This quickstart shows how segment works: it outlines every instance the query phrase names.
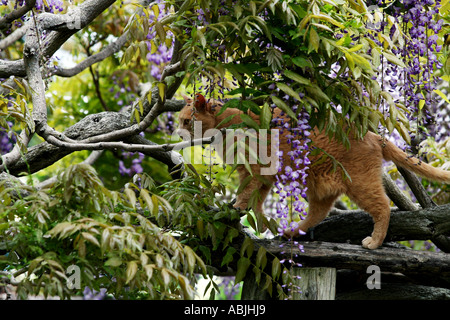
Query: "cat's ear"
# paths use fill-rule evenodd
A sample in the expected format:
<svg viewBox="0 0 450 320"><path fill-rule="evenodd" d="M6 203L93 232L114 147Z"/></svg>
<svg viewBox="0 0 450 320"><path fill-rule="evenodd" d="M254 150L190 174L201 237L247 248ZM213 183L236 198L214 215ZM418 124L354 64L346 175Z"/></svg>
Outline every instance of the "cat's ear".
<svg viewBox="0 0 450 320"><path fill-rule="evenodd" d="M192 98L189 97L183 94L183 96L182 94L184 101L185 99L186 104L192 103L193 102Z"/></svg>
<svg viewBox="0 0 450 320"><path fill-rule="evenodd" d="M206 112L211 113L211 104L206 102L206 100L204 96L200 94L196 94L195 96L195 100L194 105L197 111L200 112Z"/></svg>

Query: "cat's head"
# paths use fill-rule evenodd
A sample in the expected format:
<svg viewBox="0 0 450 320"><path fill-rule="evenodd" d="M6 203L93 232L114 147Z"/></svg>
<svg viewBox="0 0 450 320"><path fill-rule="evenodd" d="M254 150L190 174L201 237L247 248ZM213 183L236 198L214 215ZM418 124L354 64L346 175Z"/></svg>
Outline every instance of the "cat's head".
<svg viewBox="0 0 450 320"><path fill-rule="evenodd" d="M209 129L215 128L216 123L216 119L213 108L211 103L206 101L205 97L198 93L195 96L194 101L191 97L183 96L186 104L180 112L178 117L179 123L177 133L185 139L186 139L186 135L181 133L186 130L190 133L191 139L194 135L194 121L200 121L201 125L202 135Z"/></svg>

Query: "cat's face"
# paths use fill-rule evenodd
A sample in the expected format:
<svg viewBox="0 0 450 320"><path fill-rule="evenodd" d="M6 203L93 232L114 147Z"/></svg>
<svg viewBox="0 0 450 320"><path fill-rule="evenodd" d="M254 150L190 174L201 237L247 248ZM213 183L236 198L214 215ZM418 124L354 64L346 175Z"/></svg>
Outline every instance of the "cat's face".
<svg viewBox="0 0 450 320"><path fill-rule="evenodd" d="M215 116L211 108L211 104L206 102L204 97L200 94L196 94L195 100L185 96L184 97L186 104L180 112L178 120L179 120L179 126L176 132L185 140L187 140L194 137L194 121L197 121L201 122L201 127L202 135L209 129L214 129L216 122ZM184 133L187 131L190 133L190 137ZM196 124L200 126L200 122Z"/></svg>

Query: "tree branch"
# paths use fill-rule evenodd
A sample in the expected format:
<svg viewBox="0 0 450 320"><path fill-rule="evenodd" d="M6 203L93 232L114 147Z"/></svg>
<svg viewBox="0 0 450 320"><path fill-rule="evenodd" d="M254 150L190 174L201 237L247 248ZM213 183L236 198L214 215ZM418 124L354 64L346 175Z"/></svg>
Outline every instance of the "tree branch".
<svg viewBox="0 0 450 320"><path fill-rule="evenodd" d="M383 172L382 179L383 177L383 183L386 193L389 197L400 210L410 211L414 211L418 209L418 206L411 201L398 187L386 172Z"/></svg>
<svg viewBox="0 0 450 320"><path fill-rule="evenodd" d="M15 30L9 35L3 39L0 40L0 50L4 50L5 49L21 38L25 35L30 23L29 21L19 28Z"/></svg>
<svg viewBox="0 0 450 320"><path fill-rule="evenodd" d="M103 112L96 114L88 115L77 123L63 131L64 136L72 140L84 140L107 132L111 132L125 128L130 127L130 114L126 111L131 111L129 109L122 112ZM27 153L14 162L9 163L8 170L11 174L16 176L22 173L33 173L45 168L56 162L74 151L54 146L46 142L44 142L29 148ZM172 156L172 152L168 152L157 150L150 150L143 152L157 159L170 166L178 165L179 163L173 163L171 159L176 159L178 154ZM164 111L179 111L185 104L184 100L166 100L164 107ZM137 140L124 140L132 143ZM132 135L126 139L134 139ZM151 141L147 144L154 144ZM143 140L139 140L141 144Z"/></svg>
<svg viewBox="0 0 450 320"><path fill-rule="evenodd" d="M418 177L412 172L409 171L398 166L398 170L405 179L411 190L415 196L422 207L422 208L426 208L436 206L436 204L431 198L426 191Z"/></svg>
<svg viewBox="0 0 450 320"><path fill-rule="evenodd" d="M42 47L41 57L51 57L74 33L88 25L105 10L113 4L116 0L88 0L75 7L73 11L63 14L42 13L36 17L45 30L56 30L49 33ZM12 76L25 77L26 75L24 60L8 61L4 60L0 60L0 78L6 78ZM32 29L32 23L27 27Z"/></svg>
<svg viewBox="0 0 450 320"><path fill-rule="evenodd" d="M448 213L450 210L450 204L413 211L403 211L391 212L391 216L388 231L386 237L385 242L393 241L414 240L433 240L439 238L450 236L450 216ZM361 240L371 233L373 229L373 221L369 214L361 210L345 211L334 209L340 213L327 218L313 229L308 231L306 235L299 238L301 240L312 240L334 242L347 242L359 244ZM446 247L438 246L442 251L450 252L450 246Z"/></svg>
<svg viewBox="0 0 450 320"><path fill-rule="evenodd" d="M122 35L115 41L108 45L102 50L96 54L90 56L75 66L69 69L59 68L52 72L52 75L55 75L63 77L71 77L81 72L87 68L98 62L102 61L108 57L119 51L127 41L129 32L127 31Z"/></svg>
<svg viewBox="0 0 450 320"><path fill-rule="evenodd" d="M8 28L12 21L13 21L23 16L28 12L35 6L36 2L36 0L25 0L25 5L7 14L1 18L0 19L0 30L3 30Z"/></svg>

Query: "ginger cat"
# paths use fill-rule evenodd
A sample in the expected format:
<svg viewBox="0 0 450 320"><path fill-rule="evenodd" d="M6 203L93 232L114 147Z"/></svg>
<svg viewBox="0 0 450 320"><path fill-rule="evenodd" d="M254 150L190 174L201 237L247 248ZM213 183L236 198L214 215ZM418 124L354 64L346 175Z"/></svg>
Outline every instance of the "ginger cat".
<svg viewBox="0 0 450 320"><path fill-rule="evenodd" d="M321 222L332 208L334 203L341 194L345 194L363 210L369 213L374 221L374 228L371 235L362 240L362 246L369 249L375 249L382 245L388 228L390 216L390 203L385 193L382 181L382 159L393 161L397 165L433 181L450 182L450 172L435 168L415 158L411 158L392 143L384 140L378 135L369 131L362 140L350 137L350 148L346 149L339 141L331 140L323 133L314 128L309 137L312 141L313 145L324 150L342 164L352 179L345 179L340 169L333 170L333 165L330 159L313 166L320 156L310 157L311 164L307 172L307 194L309 209L306 218L299 223L298 229L285 231L285 237L296 237L299 233L299 229L305 232L310 228ZM202 132L214 128L220 129L241 122L241 117L235 116L232 120L217 127L224 119L233 114L240 115L242 111L230 108L226 109L221 115L217 115L221 106L220 102L215 102L216 108L201 95L197 94L194 101L185 96L186 105L179 114L179 128L189 130L192 136L192 121L194 116L196 121L202 121ZM261 197L253 211L263 213L263 203L276 180L275 175L264 176L269 183L264 183L254 176L237 197L236 208L246 209L253 190L258 189ZM243 165L239 165L237 169L241 183L250 174ZM285 156L290 147L287 143L285 136L280 135L280 148ZM261 166L254 163L251 168L253 174L260 172ZM284 165L289 164L291 160L286 156L282 158ZM279 116L282 111L276 108L274 112L274 117ZM250 113L251 117L258 122L258 116Z"/></svg>

